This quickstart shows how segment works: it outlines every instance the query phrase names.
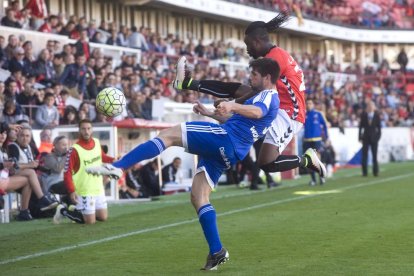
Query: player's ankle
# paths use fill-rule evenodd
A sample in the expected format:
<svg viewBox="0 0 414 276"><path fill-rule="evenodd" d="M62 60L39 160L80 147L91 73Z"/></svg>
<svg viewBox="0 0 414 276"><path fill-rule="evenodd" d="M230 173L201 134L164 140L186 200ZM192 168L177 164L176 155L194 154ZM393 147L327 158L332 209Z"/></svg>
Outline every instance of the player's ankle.
<svg viewBox="0 0 414 276"><path fill-rule="evenodd" d="M308 165L310 161L308 156L304 155L301 156L300 165L302 167L307 167L307 165Z"/></svg>
<svg viewBox="0 0 414 276"><path fill-rule="evenodd" d="M182 89L188 89L191 85L191 84L193 81L193 79L191 78L185 78L182 83Z"/></svg>

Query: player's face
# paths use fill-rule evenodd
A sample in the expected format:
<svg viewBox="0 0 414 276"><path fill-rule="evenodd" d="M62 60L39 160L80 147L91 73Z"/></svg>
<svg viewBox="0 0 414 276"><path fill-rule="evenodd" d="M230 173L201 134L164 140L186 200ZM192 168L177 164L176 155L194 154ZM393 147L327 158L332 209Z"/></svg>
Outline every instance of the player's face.
<svg viewBox="0 0 414 276"><path fill-rule="evenodd" d="M249 80L250 84L250 85L252 88L252 90L256 92L261 91L264 89L264 85L263 78L260 74L259 72L258 72L254 69L252 69Z"/></svg>
<svg viewBox="0 0 414 276"><path fill-rule="evenodd" d="M246 47L246 48L248 55L255 59L257 59L259 56L257 49L257 44L255 40L249 36L245 36L244 43L245 41Z"/></svg>
<svg viewBox="0 0 414 276"><path fill-rule="evenodd" d="M79 130L80 136L83 140L87 140L91 139L93 131L92 129L92 125L89 123L82 123Z"/></svg>

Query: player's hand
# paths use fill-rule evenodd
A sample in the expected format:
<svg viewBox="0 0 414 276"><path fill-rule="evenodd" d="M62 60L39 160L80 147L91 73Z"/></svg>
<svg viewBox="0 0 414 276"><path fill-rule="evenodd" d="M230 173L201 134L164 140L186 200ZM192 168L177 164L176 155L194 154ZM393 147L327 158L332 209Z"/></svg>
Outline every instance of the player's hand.
<svg viewBox="0 0 414 276"><path fill-rule="evenodd" d="M210 116L214 114L214 113L208 110L203 104L198 101L196 101L194 106L193 107L193 112L200 115L206 116Z"/></svg>
<svg viewBox="0 0 414 276"><path fill-rule="evenodd" d="M222 116L225 116L232 112L233 110L234 102L222 102L217 106L215 114Z"/></svg>
<svg viewBox="0 0 414 276"><path fill-rule="evenodd" d="M70 199L72 203L77 204L78 204L77 196L76 192L72 192L71 194L70 192Z"/></svg>
<svg viewBox="0 0 414 276"><path fill-rule="evenodd" d="M216 109L221 102L226 102L229 100L225 99L217 99L219 100L215 100L213 104Z"/></svg>

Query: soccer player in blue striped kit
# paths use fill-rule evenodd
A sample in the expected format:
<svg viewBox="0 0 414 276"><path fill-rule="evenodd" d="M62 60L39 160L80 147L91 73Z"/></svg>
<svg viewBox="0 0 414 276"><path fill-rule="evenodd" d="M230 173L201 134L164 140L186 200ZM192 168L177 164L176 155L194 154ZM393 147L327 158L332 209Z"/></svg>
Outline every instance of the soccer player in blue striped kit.
<svg viewBox="0 0 414 276"><path fill-rule="evenodd" d="M277 92L274 88L280 72L280 68L277 62L270 59L265 58L255 60L250 63L251 72L249 80L252 88L257 94L246 100L243 105L232 102L221 102L215 111L210 111L198 101L193 108L196 113L213 118L222 123L221 125L207 122L187 122L162 131L157 137L138 146L114 163L85 169L88 173L108 175L117 178L122 175L122 169L126 169L143 160L153 158L170 146L178 146L183 147L190 153L199 155L196 174L193 180L191 194L191 201L197 212L201 226L210 249L204 269L209 270L214 270L229 259L229 253L222 245L218 231L215 208L210 204L209 197L210 193L215 187L221 174L233 164L245 158L254 142L264 136L271 123L275 118L280 104ZM225 116L232 113L231 117Z"/></svg>

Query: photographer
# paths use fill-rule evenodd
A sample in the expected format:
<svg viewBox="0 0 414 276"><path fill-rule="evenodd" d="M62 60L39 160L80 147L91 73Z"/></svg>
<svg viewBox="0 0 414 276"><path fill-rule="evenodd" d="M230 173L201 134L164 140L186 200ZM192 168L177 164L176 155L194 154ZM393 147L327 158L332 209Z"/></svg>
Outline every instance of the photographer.
<svg viewBox="0 0 414 276"><path fill-rule="evenodd" d="M4 149L4 143L7 138L7 133L9 126L5 123L1 123L0 126L0 178L0 189L6 192L19 191L21 194L21 202L20 211L16 218L23 221L32 220L31 214L29 210L29 203L32 192L32 190L39 200L39 207L41 211L43 211L54 208L57 204L57 202L51 200L46 196L43 193L35 172L31 170L24 173L20 174L20 170L16 162L10 159Z"/></svg>

